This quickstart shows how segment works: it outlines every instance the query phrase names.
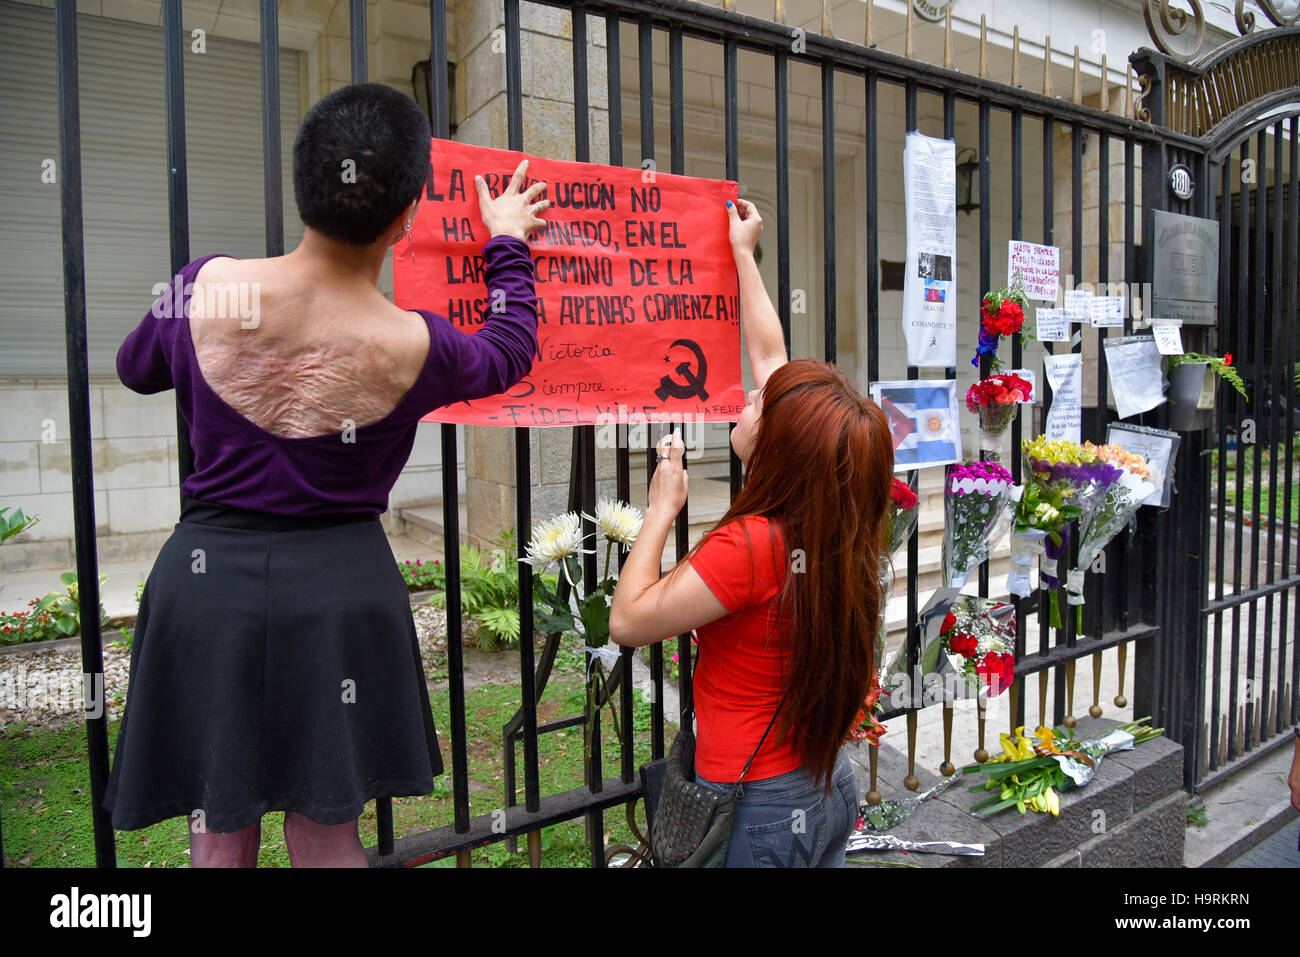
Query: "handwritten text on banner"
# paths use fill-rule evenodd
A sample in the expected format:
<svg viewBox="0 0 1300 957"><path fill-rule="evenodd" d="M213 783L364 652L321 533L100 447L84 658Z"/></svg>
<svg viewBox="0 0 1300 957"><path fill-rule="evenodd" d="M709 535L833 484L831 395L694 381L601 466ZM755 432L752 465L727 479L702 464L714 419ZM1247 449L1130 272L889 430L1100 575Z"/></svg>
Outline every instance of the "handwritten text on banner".
<svg viewBox="0 0 1300 957"><path fill-rule="evenodd" d="M530 238L536 276L539 355L529 375L501 395L444 406L426 420L500 426L564 426L650 420L736 421L746 404L741 381L739 301L736 270L728 239L727 201L737 197L737 183L549 159L436 139L432 141L430 173L412 232L414 257L401 242L394 250L395 302L436 312L470 335L493 315L483 274L482 247L490 237L481 219L473 176L483 174L493 195L503 192L521 158L530 159L526 182L545 181L551 206L541 215L548 225Z"/></svg>

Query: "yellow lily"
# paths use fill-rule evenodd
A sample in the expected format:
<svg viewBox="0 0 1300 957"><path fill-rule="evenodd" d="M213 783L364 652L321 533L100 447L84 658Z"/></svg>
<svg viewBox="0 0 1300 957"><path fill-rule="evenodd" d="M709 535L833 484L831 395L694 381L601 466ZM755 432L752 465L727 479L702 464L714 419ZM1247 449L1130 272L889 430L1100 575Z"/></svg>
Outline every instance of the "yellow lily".
<svg viewBox="0 0 1300 957"><path fill-rule="evenodd" d="M1046 750L1059 753L1059 749L1055 746L1054 735L1052 729L1041 724L1035 731L1035 737Z"/></svg>
<svg viewBox="0 0 1300 957"><path fill-rule="evenodd" d="M1000 734L1000 742L1003 748L1002 754L990 759L993 762L1012 762L1035 757L1032 742L1024 737L1024 725L1015 729L1014 737L1004 732Z"/></svg>

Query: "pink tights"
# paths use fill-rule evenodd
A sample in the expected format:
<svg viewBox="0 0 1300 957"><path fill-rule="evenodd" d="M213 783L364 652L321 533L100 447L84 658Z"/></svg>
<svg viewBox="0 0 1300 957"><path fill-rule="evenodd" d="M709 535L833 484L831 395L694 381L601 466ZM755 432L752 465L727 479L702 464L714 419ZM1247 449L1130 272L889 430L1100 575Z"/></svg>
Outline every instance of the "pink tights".
<svg viewBox="0 0 1300 957"><path fill-rule="evenodd" d="M337 825L322 825L294 811L285 812L283 832L292 867L367 867L368 863L359 837L357 820ZM205 830L196 831L196 817L190 816L191 867L256 867L260 844L261 821L233 833L217 833Z"/></svg>

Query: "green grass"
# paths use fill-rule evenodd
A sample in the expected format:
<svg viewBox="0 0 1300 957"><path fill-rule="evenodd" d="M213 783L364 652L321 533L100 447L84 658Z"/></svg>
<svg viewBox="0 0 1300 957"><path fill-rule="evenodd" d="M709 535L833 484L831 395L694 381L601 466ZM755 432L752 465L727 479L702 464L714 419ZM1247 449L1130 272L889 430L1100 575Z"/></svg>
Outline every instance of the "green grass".
<svg viewBox="0 0 1300 957"><path fill-rule="evenodd" d="M0 801L6 866L58 866L93 867L95 863L85 725L74 723L56 732L18 725L0 736ZM484 815L504 806L501 728L520 705L517 687L483 684L467 694L471 816ZM393 799L394 833L399 837L453 823L450 722L446 692L433 692L431 702L447 768L431 795ZM119 867L178 867L188 865L187 819L178 817L141 830L116 832ZM539 739L539 777L542 795L583 786L583 738L581 725ZM542 865L574 868L590 866L582 818L542 830ZM540 721L582 713L584 694L580 668L555 672L538 708ZM263 817L260 866L290 866L282 833L283 813L273 812ZM527 853L509 854L503 842L470 852L474 866L527 866ZM635 752L637 765L650 760L650 705L637 693ZM607 708L602 710L603 766L607 778L619 774L619 754ZM635 843L626 823L622 805L605 811L606 843ZM362 843L372 847L377 841L373 801L359 820ZM518 801L522 803L523 764L521 747L517 747ZM114 748L120 724L113 722L108 730L110 748ZM454 857L434 865L454 866ZM519 837L519 848L526 851L526 838Z"/></svg>
<svg viewBox="0 0 1300 957"><path fill-rule="evenodd" d="M1224 494L1226 505L1234 514L1238 503L1238 488L1241 488L1241 504L1248 523L1253 519L1255 510L1255 449L1251 445L1229 451L1223 454L1226 472ZM1262 524L1267 524L1271 506L1276 509L1276 517L1279 522L1287 521L1288 503L1284 501L1286 472L1285 443L1279 443L1276 447L1277 459L1277 489L1270 487L1273 450L1265 447L1259 449L1260 461L1259 513ZM1289 507L1290 522L1294 524L1300 520L1300 441L1293 442L1291 462L1293 479ZM1220 450L1211 450L1210 470L1211 504L1218 504L1218 473ZM1241 454L1241 476L1237 472L1239 450Z"/></svg>

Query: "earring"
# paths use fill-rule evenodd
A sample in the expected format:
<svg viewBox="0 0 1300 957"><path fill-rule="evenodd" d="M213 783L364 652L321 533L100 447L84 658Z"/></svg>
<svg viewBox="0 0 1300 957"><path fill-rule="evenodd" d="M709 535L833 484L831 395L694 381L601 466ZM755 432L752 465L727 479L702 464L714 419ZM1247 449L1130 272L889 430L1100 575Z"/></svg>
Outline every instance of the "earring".
<svg viewBox="0 0 1300 957"><path fill-rule="evenodd" d="M412 236L410 231L411 227L411 223L406 223L406 233L408 241L408 254L410 257L413 264L415 263L415 258L414 254Z"/></svg>

